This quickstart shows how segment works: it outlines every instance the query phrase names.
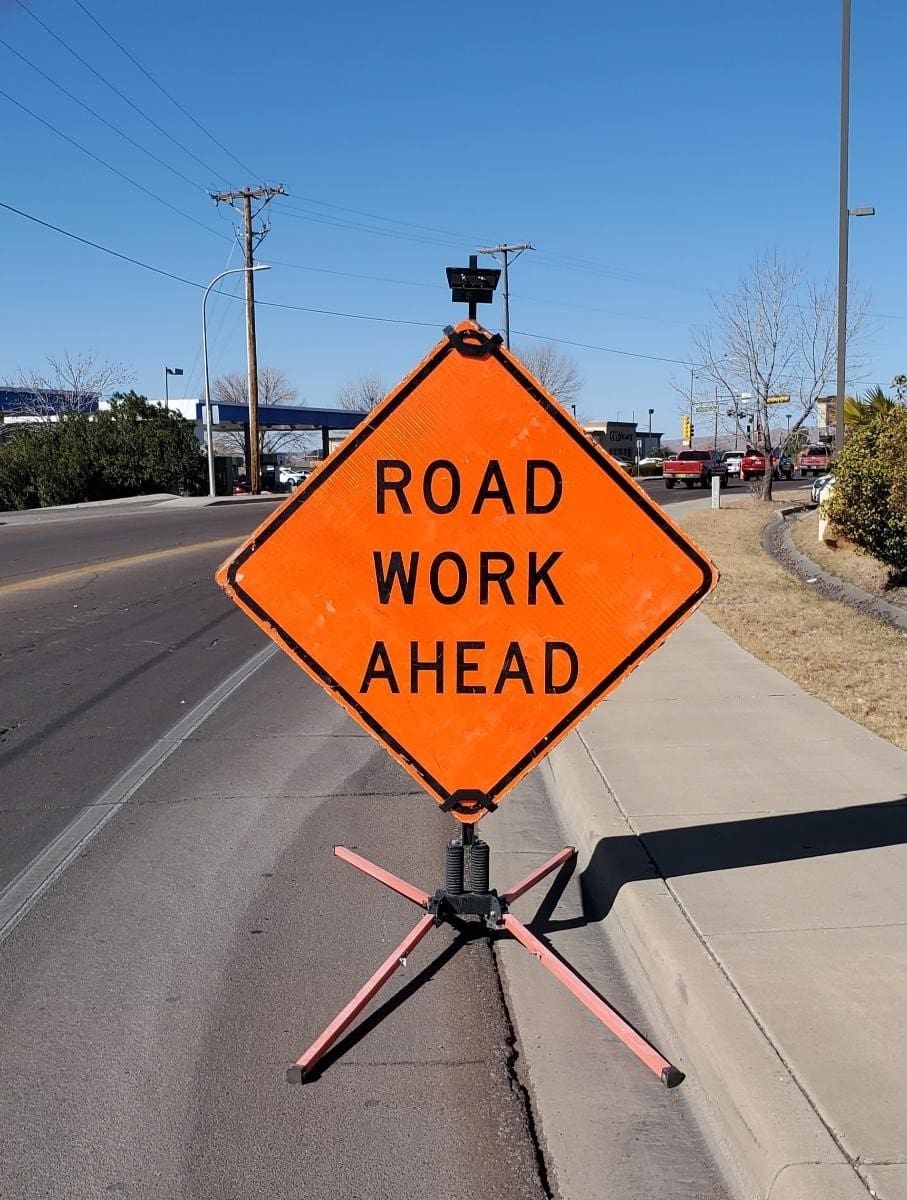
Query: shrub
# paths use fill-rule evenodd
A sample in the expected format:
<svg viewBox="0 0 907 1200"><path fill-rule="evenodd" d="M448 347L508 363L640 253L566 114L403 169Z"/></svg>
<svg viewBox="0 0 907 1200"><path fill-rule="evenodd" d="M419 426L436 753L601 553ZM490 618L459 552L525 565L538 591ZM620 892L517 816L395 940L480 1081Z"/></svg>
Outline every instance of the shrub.
<svg viewBox="0 0 907 1200"><path fill-rule="evenodd" d="M888 412L878 414L850 433L836 463L833 494L828 504L828 515L836 527L853 542L897 572L907 571L907 406L898 404Z"/></svg>
<svg viewBox="0 0 907 1200"><path fill-rule="evenodd" d="M204 482L205 465L192 424L174 412L161 409L133 393L115 397L109 411L95 414L72 413L55 422L12 427L0 443L0 509L19 509L106 499L173 489L197 490Z"/></svg>

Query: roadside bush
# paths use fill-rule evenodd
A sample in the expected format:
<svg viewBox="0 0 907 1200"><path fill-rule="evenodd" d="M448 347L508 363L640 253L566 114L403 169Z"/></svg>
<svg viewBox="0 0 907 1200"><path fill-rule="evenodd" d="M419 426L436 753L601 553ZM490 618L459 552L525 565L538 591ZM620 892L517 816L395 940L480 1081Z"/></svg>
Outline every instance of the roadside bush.
<svg viewBox="0 0 907 1200"><path fill-rule="evenodd" d="M907 572L907 406L898 404L888 412L878 414L850 432L837 461L833 494L828 504L828 517L846 537L898 573Z"/></svg>
<svg viewBox="0 0 907 1200"><path fill-rule="evenodd" d="M159 491L196 491L203 485L205 466L192 424L176 413L162 409L134 393L115 396L109 411L95 414L73 413L55 421L8 427L0 444L0 509L19 509L115 498Z"/></svg>

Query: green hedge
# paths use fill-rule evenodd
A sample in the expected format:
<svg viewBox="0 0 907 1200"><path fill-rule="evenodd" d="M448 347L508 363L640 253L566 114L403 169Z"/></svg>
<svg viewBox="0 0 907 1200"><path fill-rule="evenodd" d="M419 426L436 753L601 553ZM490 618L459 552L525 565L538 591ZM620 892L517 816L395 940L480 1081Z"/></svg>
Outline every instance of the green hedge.
<svg viewBox="0 0 907 1200"><path fill-rule="evenodd" d="M71 413L56 421L4 427L0 450L0 509L21 509L115 498L146 493L181 490L191 492L201 489L205 479L205 463L192 424L176 413L152 404L145 398L132 393L115 397L110 411L95 414Z"/></svg>
<svg viewBox="0 0 907 1200"><path fill-rule="evenodd" d="M889 412L875 416L850 432L836 462L833 494L828 503L828 516L836 527L857 545L899 573L907 571L907 406L899 404Z"/></svg>

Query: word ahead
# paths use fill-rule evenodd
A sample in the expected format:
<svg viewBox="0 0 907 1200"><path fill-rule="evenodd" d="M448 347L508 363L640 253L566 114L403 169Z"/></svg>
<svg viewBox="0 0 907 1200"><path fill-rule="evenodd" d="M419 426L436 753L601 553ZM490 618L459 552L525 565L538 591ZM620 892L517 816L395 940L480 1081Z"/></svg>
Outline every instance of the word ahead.
<svg viewBox="0 0 907 1200"><path fill-rule="evenodd" d="M498 342L468 322L450 334L222 568L217 578L245 611L364 726L437 801L464 821L476 821L690 613L716 582L711 564Z"/></svg>

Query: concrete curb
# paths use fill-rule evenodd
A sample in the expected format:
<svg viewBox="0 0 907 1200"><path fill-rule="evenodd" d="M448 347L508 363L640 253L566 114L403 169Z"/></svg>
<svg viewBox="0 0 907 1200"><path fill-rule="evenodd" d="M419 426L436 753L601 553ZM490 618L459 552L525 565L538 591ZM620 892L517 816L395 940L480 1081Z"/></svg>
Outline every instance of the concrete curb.
<svg viewBox="0 0 907 1200"><path fill-rule="evenodd" d="M688 1075L682 1089L694 1108L704 1132L741 1197L751 1200L867 1200L868 1188L849 1162L770 1040L648 856L640 839L628 844L626 833L636 834L579 732L570 735L550 754L555 811L579 851L583 892L608 914L601 925L651 1024L658 1047ZM638 880L620 887L621 879Z"/></svg>
<svg viewBox="0 0 907 1200"><path fill-rule="evenodd" d="M764 547L780 564L803 581L819 579L831 593L831 598L856 609L865 615L873 616L886 623L907 631L907 613L900 607L889 603L878 596L827 572L795 546L791 537L788 517L803 515L806 511L799 507L791 509L781 509L778 521L768 526L763 541ZM776 554L770 530L779 535L788 561Z"/></svg>

